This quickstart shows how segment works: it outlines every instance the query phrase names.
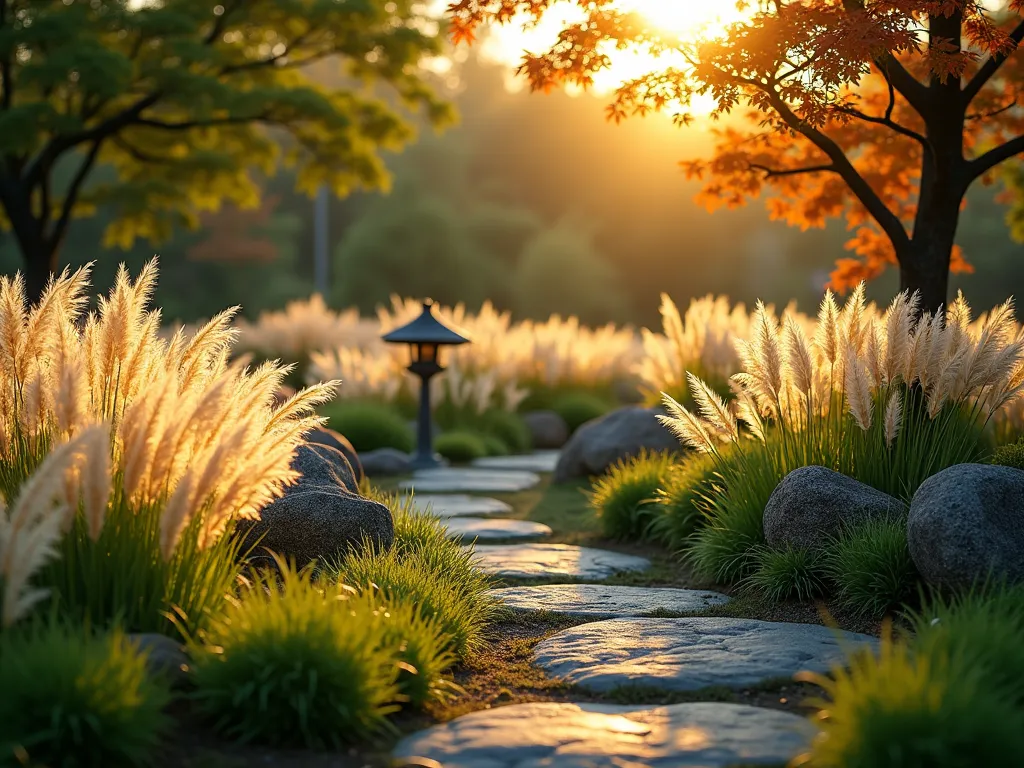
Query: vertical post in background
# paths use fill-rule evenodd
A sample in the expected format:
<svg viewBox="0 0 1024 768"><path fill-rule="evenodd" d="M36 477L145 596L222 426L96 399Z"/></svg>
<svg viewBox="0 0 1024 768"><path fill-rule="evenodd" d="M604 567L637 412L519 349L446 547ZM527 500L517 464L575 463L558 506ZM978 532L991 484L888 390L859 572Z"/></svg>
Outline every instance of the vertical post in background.
<svg viewBox="0 0 1024 768"><path fill-rule="evenodd" d="M326 299L328 292L328 270L329 248L328 243L329 229L328 224L330 192L327 186L323 184L318 191L315 206L314 235L314 290Z"/></svg>

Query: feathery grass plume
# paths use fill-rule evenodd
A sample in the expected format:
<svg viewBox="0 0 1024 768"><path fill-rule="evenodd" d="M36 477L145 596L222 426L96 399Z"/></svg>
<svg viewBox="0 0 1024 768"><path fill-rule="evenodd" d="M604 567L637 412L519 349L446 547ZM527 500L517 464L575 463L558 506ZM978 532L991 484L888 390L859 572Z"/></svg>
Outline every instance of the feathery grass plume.
<svg viewBox="0 0 1024 768"><path fill-rule="evenodd" d="M738 440L718 403L704 398L696 415L669 397L663 423L684 442L715 457L725 487L704 505L708 522L690 541L701 574L709 577L738 576L754 562L739 555L747 545L756 546L761 536L751 521L762 512L773 489L788 472L806 465L822 465L856 478L890 494L907 500L924 479L949 465L981 458L986 450L981 434L995 414L1012 409L1024 393L1024 338L1012 319L1012 301L967 328L971 311L961 296L947 313L917 317L918 299L904 294L895 298L882 319L874 308L865 305L859 290L841 310L830 293L823 300L809 351L796 321L784 318L782 330L760 303L753 318L752 338L736 342L742 368L730 378L738 420L753 440L740 447L728 463L722 460L716 442ZM707 393L695 379L690 390ZM779 344L785 349L785 365L780 365ZM736 531L737 540L729 544L730 531Z"/></svg>
<svg viewBox="0 0 1024 768"><path fill-rule="evenodd" d="M739 438L738 424L734 416L723 399L694 374L687 373L688 381L693 398L705 425L709 426L723 442L735 441Z"/></svg>
<svg viewBox="0 0 1024 768"><path fill-rule="evenodd" d="M235 520L254 517L296 477L289 464L304 433L321 423L314 409L331 397L336 381L312 386L276 409L274 395L288 369L270 362L251 371L239 363L228 365L234 310L226 310L190 336L181 330L165 340L159 333L160 312L146 308L156 284L156 261L151 261L133 281L123 265L108 296L100 298L97 310L84 318L88 267L52 278L39 303L28 308L21 278L0 278L0 435L0 494L9 499L30 493L35 470L67 450L78 456L59 477L70 511L60 527L59 558L48 562L34 582L59 594L61 611L102 626L118 615L130 630L173 631L163 614L172 607L187 614L190 630L203 619L204 611L220 602L234 576L237 543L223 539Z"/></svg>
<svg viewBox="0 0 1024 768"><path fill-rule="evenodd" d="M106 432L100 427L94 427L52 451L28 480L22 484L17 498L9 500L10 506L0 499L0 575L3 585L0 624L9 626L29 612L34 605L49 595L50 589L31 586L31 580L43 566L57 555L57 544L72 513L66 498L66 475L78 473L81 457L96 450L98 439L104 452L107 445Z"/></svg>

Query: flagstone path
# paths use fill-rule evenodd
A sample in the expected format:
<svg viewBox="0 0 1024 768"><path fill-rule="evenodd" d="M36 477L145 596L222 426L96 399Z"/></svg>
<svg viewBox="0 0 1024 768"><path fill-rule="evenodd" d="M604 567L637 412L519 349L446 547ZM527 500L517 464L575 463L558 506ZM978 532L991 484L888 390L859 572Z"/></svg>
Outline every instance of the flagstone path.
<svg viewBox="0 0 1024 768"><path fill-rule="evenodd" d="M706 590L601 585L597 584L553 584L551 585L515 587L493 590L492 594L507 607L520 612L545 611L578 617L608 618L639 617L658 612L689 613L697 612L729 602L730 598L722 594Z"/></svg>
<svg viewBox="0 0 1024 768"><path fill-rule="evenodd" d="M413 508L419 512L431 514L442 518L465 517L495 517L508 514L513 511L512 507L504 501L486 497L463 494L415 494L412 498Z"/></svg>
<svg viewBox="0 0 1024 768"><path fill-rule="evenodd" d="M660 612L699 613L730 601L727 596L705 590L632 587L576 583L496 589L493 594L507 607L519 612L550 612L601 620L562 630L536 645L533 662L551 676L598 694L640 686L646 692L694 691L712 687L745 688L791 676L804 669L823 672L842 662L847 651L878 643L874 638L812 625L778 623L721 617L642 618ZM404 738L393 753L400 760L429 759L449 768L717 768L787 763L806 749L815 731L810 721L796 714L735 703L695 702L666 706L547 702L521 704L476 711ZM416 507L443 518L453 534L482 541L492 534L510 540L512 532L550 536L551 529L529 521L501 519L512 510L501 501L464 494L514 492L532 487L557 463L557 451L478 462L472 468L432 470L418 473L401 487L416 489ZM475 545L476 566L488 574L504 578L600 581L620 572L643 572L652 565L646 558L599 549L555 543Z"/></svg>
<svg viewBox="0 0 1024 768"><path fill-rule="evenodd" d="M464 493L468 492L487 493L514 493L532 488L540 482L540 477L535 472L473 468L445 468L421 470L414 473L412 478L401 483L399 487L404 490L412 490L425 493Z"/></svg>
<svg viewBox="0 0 1024 768"><path fill-rule="evenodd" d="M447 768L716 768L761 764L783 765L806 747L815 729L806 719L788 713L736 704L701 702L658 707L638 707L592 704L531 703L478 711L403 739L394 752L398 758L429 757Z"/></svg>
<svg viewBox="0 0 1024 768"><path fill-rule="evenodd" d="M549 451L539 451L529 454L516 456L494 457L487 457L479 459L473 461L471 467L494 470L516 470L543 473L553 473L557 464L561 451L551 450Z"/></svg>
<svg viewBox="0 0 1024 768"><path fill-rule="evenodd" d="M475 546L475 552L478 568L489 575L514 578L572 578L596 580L604 579L617 573L646 570L651 565L646 558L598 549L561 544L545 544L491 545Z"/></svg>
<svg viewBox="0 0 1024 768"><path fill-rule="evenodd" d="M460 517L453 517L444 522L451 535L466 542L478 541L521 540L540 539L552 535L552 530L549 526L527 520L487 519Z"/></svg>

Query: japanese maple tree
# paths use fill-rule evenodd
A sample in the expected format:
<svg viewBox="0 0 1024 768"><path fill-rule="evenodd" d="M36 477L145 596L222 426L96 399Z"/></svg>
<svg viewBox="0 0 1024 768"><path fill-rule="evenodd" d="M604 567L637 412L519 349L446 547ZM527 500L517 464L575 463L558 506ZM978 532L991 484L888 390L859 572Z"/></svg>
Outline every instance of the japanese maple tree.
<svg viewBox="0 0 1024 768"><path fill-rule="evenodd" d="M520 68L535 89L545 90L566 83L590 86L594 73L610 65L612 49L637 47L666 64L619 87L608 109L611 120L670 109L681 124L690 122L693 98L708 94L714 101L713 119L741 110L746 120L722 120L711 158L681 163L689 175L704 180L699 198L709 207L740 205L765 191L771 216L801 227L822 226L829 218L844 217L854 235L847 246L855 255L837 260L832 286L843 289L897 264L902 288L920 291L924 306L933 310L947 301L949 272L971 270L955 243L958 220L969 186L990 179L995 168L1024 151L1024 114L1018 90L1024 73L1017 47L1024 35L1023 0L764 0L736 3L747 14L720 35L697 40L670 35L609 0L572 0L583 12L581 22L567 24L550 50L525 54ZM455 41L471 40L480 24L542 18L555 0L457 0L449 5Z"/></svg>

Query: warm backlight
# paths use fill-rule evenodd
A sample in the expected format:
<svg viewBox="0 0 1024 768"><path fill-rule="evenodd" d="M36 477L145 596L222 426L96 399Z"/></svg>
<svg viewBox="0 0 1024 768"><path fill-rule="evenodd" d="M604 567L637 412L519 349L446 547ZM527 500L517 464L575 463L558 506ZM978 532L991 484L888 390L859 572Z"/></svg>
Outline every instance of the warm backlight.
<svg viewBox="0 0 1024 768"><path fill-rule="evenodd" d="M734 0L620 0L619 7L639 13L658 32L677 36L683 40L720 34L728 24L742 18ZM581 11L575 3L561 3L553 6L539 25L525 30L516 23L494 27L484 49L488 57L511 67L520 61L524 51L539 52L551 46L564 25L581 19ZM644 51L628 50L608 50L613 65L595 75L594 90L602 94L612 91L623 82L676 63L672 55L665 55L658 61ZM708 99L692 105L692 112L698 114L710 112L714 104ZM509 80L510 87L522 87L522 80Z"/></svg>

